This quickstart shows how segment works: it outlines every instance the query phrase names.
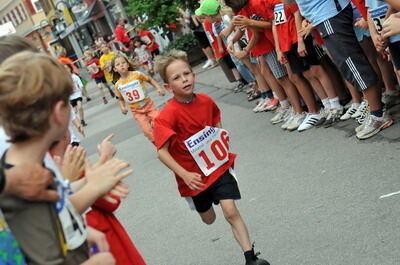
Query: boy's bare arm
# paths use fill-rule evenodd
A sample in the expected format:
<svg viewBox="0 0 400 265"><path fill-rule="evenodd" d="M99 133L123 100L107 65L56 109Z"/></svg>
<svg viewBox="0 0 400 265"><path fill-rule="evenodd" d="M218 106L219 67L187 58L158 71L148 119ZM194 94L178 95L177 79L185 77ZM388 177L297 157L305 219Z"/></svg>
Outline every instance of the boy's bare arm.
<svg viewBox="0 0 400 265"><path fill-rule="evenodd" d="M195 190L202 190L205 185L202 183L201 176L200 174L193 172L189 172L176 162L176 161L169 152L168 150L169 146L169 142L167 142L164 146L159 149L158 153L158 157L162 163L168 167L170 169L183 180L190 189Z"/></svg>
<svg viewBox="0 0 400 265"><path fill-rule="evenodd" d="M381 0L384 1L391 5L391 7L399 11L400 11L400 1L396 0Z"/></svg>

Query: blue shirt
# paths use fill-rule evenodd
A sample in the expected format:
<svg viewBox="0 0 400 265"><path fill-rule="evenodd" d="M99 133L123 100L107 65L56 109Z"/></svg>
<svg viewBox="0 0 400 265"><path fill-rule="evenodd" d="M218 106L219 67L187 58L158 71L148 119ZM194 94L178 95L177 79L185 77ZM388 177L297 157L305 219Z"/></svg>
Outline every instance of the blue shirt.
<svg viewBox="0 0 400 265"><path fill-rule="evenodd" d="M337 10L334 0L296 0L303 18L304 17L311 22L314 27L325 21L337 15L337 14L341 12ZM350 0L337 0L343 10L350 2Z"/></svg>
<svg viewBox="0 0 400 265"><path fill-rule="evenodd" d="M366 7L368 7L368 11L370 12L370 11L380 7L386 6L389 10L389 5L386 3L381 1L375 0L366 0ZM389 38L390 43L392 43L400 41L400 35L396 35Z"/></svg>

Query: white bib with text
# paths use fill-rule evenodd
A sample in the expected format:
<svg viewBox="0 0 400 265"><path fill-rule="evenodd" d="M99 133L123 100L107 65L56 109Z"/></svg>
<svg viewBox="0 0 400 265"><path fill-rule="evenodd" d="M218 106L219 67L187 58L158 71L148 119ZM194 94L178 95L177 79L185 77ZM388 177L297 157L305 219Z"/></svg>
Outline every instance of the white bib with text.
<svg viewBox="0 0 400 265"><path fill-rule="evenodd" d="M276 4L274 8L274 15L275 25L283 24L287 22L287 21L284 9L284 4Z"/></svg>
<svg viewBox="0 0 400 265"><path fill-rule="evenodd" d="M139 80L134 80L129 83L121 86L118 89L122 95L125 101L129 103L135 103L141 101L146 98L146 96L144 92L141 84Z"/></svg>
<svg viewBox="0 0 400 265"><path fill-rule="evenodd" d="M185 140L185 144L188 149L190 153L205 176L207 176L211 174L220 167L224 164L229 161L229 134L226 130L214 127L206 126L205 128L192 136Z"/></svg>
<svg viewBox="0 0 400 265"><path fill-rule="evenodd" d="M369 14L373 21L376 29L378 33L382 33L381 32L383 28L383 24L385 20L387 12L388 12L388 7L389 6L386 5L373 9L368 10Z"/></svg>

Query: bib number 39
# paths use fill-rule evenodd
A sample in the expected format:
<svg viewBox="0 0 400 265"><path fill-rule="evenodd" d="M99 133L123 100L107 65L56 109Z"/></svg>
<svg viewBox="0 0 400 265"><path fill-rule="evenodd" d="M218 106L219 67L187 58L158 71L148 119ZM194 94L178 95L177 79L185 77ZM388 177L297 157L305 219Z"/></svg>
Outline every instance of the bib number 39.
<svg viewBox="0 0 400 265"><path fill-rule="evenodd" d="M211 127L207 126L202 130L197 133L186 140L185 139L185 144L194 159L199 167L202 171L205 176L207 176L211 174L220 167L224 164L229 161L229 133L225 130L219 128Z"/></svg>

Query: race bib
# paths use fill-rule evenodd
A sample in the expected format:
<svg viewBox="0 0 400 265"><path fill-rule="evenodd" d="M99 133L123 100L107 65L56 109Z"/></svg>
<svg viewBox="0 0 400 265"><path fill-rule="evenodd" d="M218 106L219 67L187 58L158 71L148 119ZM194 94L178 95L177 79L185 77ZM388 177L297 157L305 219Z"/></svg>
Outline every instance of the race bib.
<svg viewBox="0 0 400 265"><path fill-rule="evenodd" d="M276 4L274 8L274 17L275 25L283 24L287 22L287 21L284 9L284 4Z"/></svg>
<svg viewBox="0 0 400 265"><path fill-rule="evenodd" d="M206 35L209 40L209 41L211 45L214 41L214 40L210 32L208 32L207 30Z"/></svg>
<svg viewBox="0 0 400 265"><path fill-rule="evenodd" d="M129 83L121 86L118 89L122 95L125 101L129 103L135 103L141 101L146 98L146 96L139 80L134 80Z"/></svg>
<svg viewBox="0 0 400 265"><path fill-rule="evenodd" d="M190 153L201 170L206 177L211 174L220 167L229 161L229 134L226 130L214 127L207 126L203 129L189 138L185 140L185 144Z"/></svg>
<svg viewBox="0 0 400 265"><path fill-rule="evenodd" d="M383 24L385 20L387 12L388 12L388 5L384 5L384 6L379 7L368 11L374 23L376 29L378 33L382 33L381 32L383 28Z"/></svg>
<svg viewBox="0 0 400 265"><path fill-rule="evenodd" d="M69 250L73 250L83 245L86 240L87 236L87 232L85 224L82 216L78 213L69 200L68 197L71 193L70 187L68 183L62 176L62 175L55 164L51 165L55 162L47 158L46 163L53 171L55 175L56 179L57 190L60 198L56 205L56 212L57 212L67 246Z"/></svg>
<svg viewBox="0 0 400 265"><path fill-rule="evenodd" d="M91 74L97 74L99 71L99 69L96 63L94 63L88 66L88 67Z"/></svg>

